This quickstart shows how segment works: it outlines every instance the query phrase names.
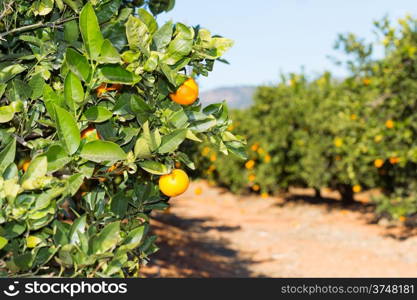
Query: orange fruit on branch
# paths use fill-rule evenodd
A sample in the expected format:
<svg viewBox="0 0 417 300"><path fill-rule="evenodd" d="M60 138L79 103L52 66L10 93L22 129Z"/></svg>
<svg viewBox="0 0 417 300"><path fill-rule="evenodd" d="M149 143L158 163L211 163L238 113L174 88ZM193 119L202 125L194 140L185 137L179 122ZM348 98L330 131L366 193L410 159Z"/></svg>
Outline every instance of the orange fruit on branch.
<svg viewBox="0 0 417 300"><path fill-rule="evenodd" d="M379 169L380 168L384 165L384 160L380 159L376 159L374 162L374 166Z"/></svg>
<svg viewBox="0 0 417 300"><path fill-rule="evenodd" d="M186 172L180 169L175 169L169 174L161 176L159 180L159 187L161 192L165 195L169 197L173 197L178 196L184 193L187 189L189 185L190 181L188 176Z"/></svg>
<svg viewBox="0 0 417 300"><path fill-rule="evenodd" d="M194 103L198 98L199 94L199 88L197 84L193 78L189 78L179 87L175 93L171 93L170 95L170 99L174 102L175 102L181 105L190 105Z"/></svg>
<svg viewBox="0 0 417 300"><path fill-rule="evenodd" d="M103 83L96 89L96 93L98 97L99 97L105 93L109 91L120 91L123 87L123 85L119 84L113 84L109 86L107 84Z"/></svg>
<svg viewBox="0 0 417 300"><path fill-rule="evenodd" d="M32 161L28 158L24 159L23 159L19 161L18 165L18 169L24 171L22 172L26 172L31 162Z"/></svg>
<svg viewBox="0 0 417 300"><path fill-rule="evenodd" d="M394 121L390 120L388 120L387 122L386 120L385 126L389 129L390 129L394 128L395 124Z"/></svg>
<svg viewBox="0 0 417 300"><path fill-rule="evenodd" d="M361 185L354 185L353 188L353 192L355 193L359 193L363 190L362 189Z"/></svg>
<svg viewBox="0 0 417 300"><path fill-rule="evenodd" d="M401 160L397 157L391 157L390 160L389 160L392 165L395 165L399 163L400 161Z"/></svg>

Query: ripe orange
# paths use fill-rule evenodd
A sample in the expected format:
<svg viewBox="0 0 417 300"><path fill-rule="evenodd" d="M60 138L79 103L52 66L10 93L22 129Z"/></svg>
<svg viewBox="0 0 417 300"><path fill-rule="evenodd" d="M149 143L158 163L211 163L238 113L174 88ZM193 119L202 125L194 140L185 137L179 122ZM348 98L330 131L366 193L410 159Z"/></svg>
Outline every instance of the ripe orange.
<svg viewBox="0 0 417 300"><path fill-rule="evenodd" d="M266 155L264 159L265 163L269 163L271 160L271 156L270 155Z"/></svg>
<svg viewBox="0 0 417 300"><path fill-rule="evenodd" d="M179 87L175 93L171 93L170 95L170 99L175 102L182 105L190 105L194 103L198 98L199 94L199 88L197 84L193 78L189 78Z"/></svg>
<svg viewBox="0 0 417 300"><path fill-rule="evenodd" d="M122 89L123 87L123 85L119 84L113 84L108 87L107 84L103 83L96 89L96 93L99 98L100 96L108 91L118 91Z"/></svg>
<svg viewBox="0 0 417 300"><path fill-rule="evenodd" d="M343 146L343 140L340 138L336 138L335 137L334 142L335 147L339 148Z"/></svg>
<svg viewBox="0 0 417 300"><path fill-rule="evenodd" d="M380 168L384 165L384 160L380 159L376 159L374 162L374 166L379 169Z"/></svg>
<svg viewBox="0 0 417 300"><path fill-rule="evenodd" d="M98 97L99 97L106 92L107 88L107 85L106 84L102 84L96 89L96 93Z"/></svg>
<svg viewBox="0 0 417 300"><path fill-rule="evenodd" d="M389 160L392 165L398 164L400 161L401 160L397 157L391 157Z"/></svg>
<svg viewBox="0 0 417 300"><path fill-rule="evenodd" d="M256 184L252 186L252 190L256 192L258 192L260 190L260 186Z"/></svg>
<svg viewBox="0 0 417 300"><path fill-rule="evenodd" d="M256 180L256 176L253 174L249 175L248 178L249 182L254 182Z"/></svg>
<svg viewBox="0 0 417 300"><path fill-rule="evenodd" d="M252 145L251 150L255 152L259 149L259 144L258 143L254 143L256 144Z"/></svg>
<svg viewBox="0 0 417 300"><path fill-rule="evenodd" d="M361 185L354 185L353 188L353 192L355 193L359 193L363 190L362 189Z"/></svg>
<svg viewBox="0 0 417 300"><path fill-rule="evenodd" d="M246 169L253 169L255 165L255 161L251 160L249 160L245 165Z"/></svg>
<svg viewBox="0 0 417 300"><path fill-rule="evenodd" d="M24 171L22 172L26 172L31 162L32 161L28 158L24 159L23 159L19 161L18 165L18 169Z"/></svg>
<svg viewBox="0 0 417 300"><path fill-rule="evenodd" d="M201 187L197 187L194 192L196 194L194 195L200 196L201 195L203 191Z"/></svg>
<svg viewBox="0 0 417 300"><path fill-rule="evenodd" d="M88 128L84 129L81 133L81 137L82 139L93 140L99 140L100 138L100 137L97 131L93 126L89 126Z"/></svg>
<svg viewBox="0 0 417 300"><path fill-rule="evenodd" d="M394 128L395 124L394 121L390 120L388 120L387 122L386 120L385 126L389 129L390 129Z"/></svg>
<svg viewBox="0 0 417 300"><path fill-rule="evenodd" d="M190 181L188 175L183 170L179 169L174 169L171 174L161 176L159 180L159 187L161 192L167 196L172 197L178 196L184 193L187 189L189 185Z"/></svg>
<svg viewBox="0 0 417 300"><path fill-rule="evenodd" d="M371 80L367 78L366 77L363 81L364 85L367 86L371 83Z"/></svg>

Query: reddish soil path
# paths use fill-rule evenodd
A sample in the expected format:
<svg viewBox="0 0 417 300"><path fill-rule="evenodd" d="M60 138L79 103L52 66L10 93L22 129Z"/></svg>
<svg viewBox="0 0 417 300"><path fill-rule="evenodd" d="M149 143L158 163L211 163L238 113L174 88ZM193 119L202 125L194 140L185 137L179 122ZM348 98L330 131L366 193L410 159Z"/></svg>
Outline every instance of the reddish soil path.
<svg viewBox="0 0 417 300"><path fill-rule="evenodd" d="M173 200L170 212L156 215L154 223L155 233L160 235L159 245L162 249L152 257L152 261L144 271L145 276L154 277L395 277L417 277L417 236L411 234L402 227L389 227L375 224L371 206L360 204L345 208L336 200L328 199L319 203L310 196L310 191L300 190L292 191L292 196L286 199L273 197L265 199L253 196L235 196L222 189L209 187L205 181L194 183L186 194ZM201 196L194 193L201 188ZM324 196L335 196L328 193Z"/></svg>

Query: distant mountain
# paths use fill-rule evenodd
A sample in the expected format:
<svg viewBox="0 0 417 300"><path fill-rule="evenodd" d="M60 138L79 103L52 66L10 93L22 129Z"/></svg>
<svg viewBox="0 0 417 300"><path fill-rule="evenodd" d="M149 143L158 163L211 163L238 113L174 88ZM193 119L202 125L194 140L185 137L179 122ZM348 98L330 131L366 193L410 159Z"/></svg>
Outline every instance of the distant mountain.
<svg viewBox="0 0 417 300"><path fill-rule="evenodd" d="M219 88L200 93L200 99L204 106L225 100L229 107L229 108L240 109L246 108L250 106L253 102L253 97L256 87L250 86L240 86L236 87L229 87Z"/></svg>

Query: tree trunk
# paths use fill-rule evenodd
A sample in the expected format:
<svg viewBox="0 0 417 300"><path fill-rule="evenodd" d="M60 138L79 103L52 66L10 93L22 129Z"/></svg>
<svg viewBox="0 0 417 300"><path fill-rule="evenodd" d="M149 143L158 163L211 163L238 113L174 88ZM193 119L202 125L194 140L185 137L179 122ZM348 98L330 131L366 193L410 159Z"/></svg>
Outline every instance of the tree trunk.
<svg viewBox="0 0 417 300"><path fill-rule="evenodd" d="M315 192L315 198L320 199L322 199L321 190L320 188L314 188Z"/></svg>
<svg viewBox="0 0 417 300"><path fill-rule="evenodd" d="M354 194L352 188L352 186L347 184L342 184L338 186L338 190L340 194L342 201L345 204L352 204L354 201Z"/></svg>

